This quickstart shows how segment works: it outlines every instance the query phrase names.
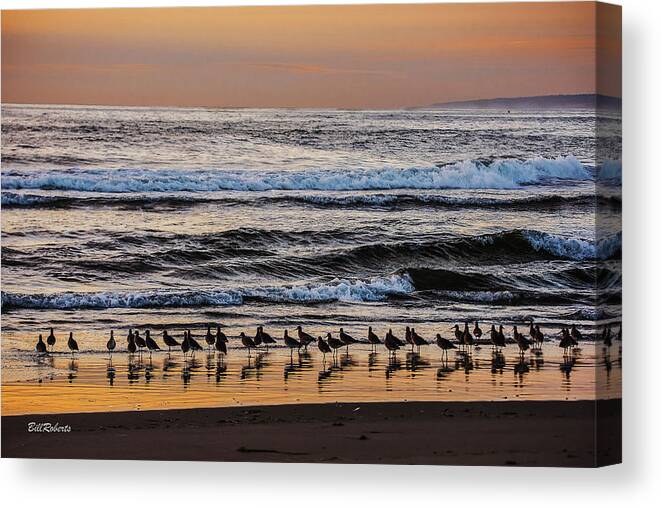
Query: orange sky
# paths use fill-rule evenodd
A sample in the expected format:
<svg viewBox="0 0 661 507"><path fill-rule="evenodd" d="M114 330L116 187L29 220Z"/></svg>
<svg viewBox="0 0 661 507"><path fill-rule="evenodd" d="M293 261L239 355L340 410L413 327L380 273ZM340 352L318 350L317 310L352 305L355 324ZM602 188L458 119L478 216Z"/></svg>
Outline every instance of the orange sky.
<svg viewBox="0 0 661 507"><path fill-rule="evenodd" d="M394 108L473 98L595 92L595 3L579 3L530 3L277 7L3 11L2 16L2 101L24 103L202 106ZM616 78L622 66L610 64L599 77L600 93L620 95L620 81ZM604 60L621 58L619 32L603 32L608 42ZM602 16L611 25L613 16Z"/></svg>

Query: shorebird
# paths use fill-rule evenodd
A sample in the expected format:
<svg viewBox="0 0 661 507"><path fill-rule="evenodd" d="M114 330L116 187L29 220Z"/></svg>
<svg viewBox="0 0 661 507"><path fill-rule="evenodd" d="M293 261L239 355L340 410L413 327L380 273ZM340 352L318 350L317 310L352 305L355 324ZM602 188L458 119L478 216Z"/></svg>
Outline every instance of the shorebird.
<svg viewBox="0 0 661 507"><path fill-rule="evenodd" d="M253 341L255 345L255 347L259 347L262 343L262 336L259 329L259 325L256 330L255 337L254 335Z"/></svg>
<svg viewBox="0 0 661 507"><path fill-rule="evenodd" d="M49 347L50 345L51 353L53 350L53 348L56 342L56 338L54 334L53 328L51 326L49 335L47 338L47 343Z"/></svg>
<svg viewBox="0 0 661 507"><path fill-rule="evenodd" d="M346 345L347 350L347 354L348 354L349 346L350 345L357 343L357 340L352 337L352 336L348 334L343 331L343 328L340 328L339 333L340 340Z"/></svg>
<svg viewBox="0 0 661 507"><path fill-rule="evenodd" d="M372 349L375 350L377 345L381 344L381 340L379 338L373 331L371 325L368 329L368 342L372 345Z"/></svg>
<svg viewBox="0 0 661 507"><path fill-rule="evenodd" d="M459 344L462 350L464 349L463 333L460 329L458 324L456 324L451 328L449 329L454 330L455 338L456 340Z"/></svg>
<svg viewBox="0 0 661 507"><path fill-rule="evenodd" d="M180 346L179 342L176 341L173 337L168 334L167 330L163 330L163 340L166 346L168 346L168 352L171 352L171 347L176 347Z"/></svg>
<svg viewBox="0 0 661 507"><path fill-rule="evenodd" d="M70 333L67 344L72 354L72 358L74 356L74 352L79 350L78 345L76 341L73 337L73 333L71 331Z"/></svg>
<svg viewBox="0 0 661 507"><path fill-rule="evenodd" d="M244 332L241 332L240 335L241 342L244 347L248 349L248 354L250 357L251 351L251 349L256 347L254 346L256 346L252 338L246 336Z"/></svg>
<svg viewBox="0 0 661 507"><path fill-rule="evenodd" d="M224 354L222 355L227 355L227 339L224 334L220 331L220 327L218 327L217 330L217 334L215 342L215 348L218 352ZM226 338L223 340L219 335L219 334Z"/></svg>
<svg viewBox="0 0 661 507"><path fill-rule="evenodd" d="M475 322L475 326L473 330L473 336L478 339L480 339L483 333L477 321Z"/></svg>
<svg viewBox="0 0 661 507"><path fill-rule="evenodd" d="M411 345L411 351L413 351L414 345L411 333L411 330L409 326L406 326L405 333L405 340L407 344Z"/></svg>
<svg viewBox="0 0 661 507"><path fill-rule="evenodd" d="M209 324L207 327L207 332L205 336L205 340L208 346L208 350L210 354L211 351L211 347L215 344L215 338L213 334L211 332L211 327Z"/></svg>
<svg viewBox="0 0 661 507"><path fill-rule="evenodd" d="M429 344L429 342L416 333L414 328L411 328L411 337L413 344L418 348L418 354L420 350L420 346L427 345Z"/></svg>
<svg viewBox="0 0 661 507"><path fill-rule="evenodd" d="M499 325L498 338L498 342L499 346L501 349L505 347L506 347L506 339L503 330L503 326L501 325L503 324Z"/></svg>
<svg viewBox="0 0 661 507"><path fill-rule="evenodd" d="M202 351L203 347L192 337L191 332L192 331L188 330L188 338L191 350L193 354L193 356L195 351Z"/></svg>
<svg viewBox="0 0 661 507"><path fill-rule="evenodd" d="M184 355L184 359L186 359L187 353L191 350L191 346L189 334L187 331L184 331L184 338L181 343L180 346L182 351Z"/></svg>
<svg viewBox="0 0 661 507"><path fill-rule="evenodd" d="M336 354L336 351L340 348L344 346L344 343L340 340L336 338L333 337L330 332L328 333L327 334L327 342L333 352L333 354Z"/></svg>
<svg viewBox="0 0 661 507"><path fill-rule="evenodd" d="M444 354L447 358L448 350L455 349L456 349L456 346L449 340L441 337L440 333L436 333L436 343L439 348L441 348L442 352L442 357Z"/></svg>
<svg viewBox="0 0 661 507"><path fill-rule="evenodd" d="M134 333L134 339L135 343L138 348L140 354L142 353L142 349L146 347L146 343L144 339L140 336L138 331L136 330Z"/></svg>
<svg viewBox="0 0 661 507"><path fill-rule="evenodd" d="M264 333L263 326L259 326L259 330L262 341L266 347L267 351L268 350L269 345L273 345L277 343L275 339L269 334L265 332Z"/></svg>
<svg viewBox="0 0 661 507"><path fill-rule="evenodd" d="M109 353L111 357L113 351L116 347L116 342L114 338L114 333L111 329L109 341L108 339L106 346Z"/></svg>
<svg viewBox="0 0 661 507"><path fill-rule="evenodd" d="M136 352L137 348L134 338L134 334L133 334L132 330L129 330L129 333L127 337L128 343L128 350L129 354L133 354Z"/></svg>
<svg viewBox="0 0 661 507"><path fill-rule="evenodd" d="M302 330L302 326L298 325L300 326L297 326L297 330L298 338L302 346L307 350L307 348L309 344L314 342L315 341L314 337L307 333Z"/></svg>
<svg viewBox="0 0 661 507"><path fill-rule="evenodd" d="M216 344L220 341L221 341L227 344L228 343L228 339L226 335L221 331L221 327L217 325L215 340Z"/></svg>
<svg viewBox="0 0 661 507"><path fill-rule="evenodd" d="M499 334L497 330L496 329L494 324L493 323L489 332L490 339L492 344L492 348L497 352L498 350L499 338Z"/></svg>
<svg viewBox="0 0 661 507"><path fill-rule="evenodd" d="M331 353L332 351L329 345L325 342L321 336L319 336L317 340L317 344L320 351L321 351L323 355L323 359L325 362L325 357L326 353Z"/></svg>
<svg viewBox="0 0 661 507"><path fill-rule="evenodd" d="M404 342L394 336L390 330L386 335L384 340L384 344L389 352L389 356L395 356L396 352L400 347L404 345Z"/></svg>
<svg viewBox="0 0 661 507"><path fill-rule="evenodd" d="M293 349L296 348L300 353L300 349L302 345L300 342L293 338L288 335L288 331L286 330L285 329L283 338L286 346L291 349L290 350L290 358L293 354Z"/></svg>
<svg viewBox="0 0 661 507"><path fill-rule="evenodd" d="M571 349L574 343L572 338L567 328L563 327L561 331L562 335L562 338L559 345L563 350L566 356L568 349Z"/></svg>
<svg viewBox="0 0 661 507"><path fill-rule="evenodd" d="M529 330L529 334L534 345L538 344L537 343L537 337L533 322L531 320Z"/></svg>
<svg viewBox="0 0 661 507"><path fill-rule="evenodd" d="M579 343L582 339L582 335L580 331L577 328L575 324L572 324L571 328L570 335L573 340L573 347L577 347Z"/></svg>
<svg viewBox="0 0 661 507"><path fill-rule="evenodd" d="M535 324L535 332L538 345L539 348L541 348L543 344L544 340L544 334L541 332L539 324Z"/></svg>
<svg viewBox="0 0 661 507"><path fill-rule="evenodd" d="M145 340L146 346L150 352L150 358L153 351L160 350L160 348L156 341L150 336L150 331L146 329L145 334Z"/></svg>
<svg viewBox="0 0 661 507"><path fill-rule="evenodd" d="M394 335L391 328L390 328L388 332L388 334L390 337L392 342L398 345L399 349L405 346L405 342L400 339Z"/></svg>
<svg viewBox="0 0 661 507"><path fill-rule="evenodd" d="M519 347L520 352L521 356L529 348L530 344L530 340L529 340L519 332L516 325L513 325L513 338L517 343Z"/></svg>
<svg viewBox="0 0 661 507"><path fill-rule="evenodd" d="M474 342L473 337L469 330L469 326L468 322L465 322L465 326L462 335L462 340L464 344L468 347L472 347Z"/></svg>
<svg viewBox="0 0 661 507"><path fill-rule="evenodd" d="M45 343L43 342L43 338L41 334L39 334L38 339L38 341L36 345L36 351L39 353L46 353L47 351L47 347Z"/></svg>

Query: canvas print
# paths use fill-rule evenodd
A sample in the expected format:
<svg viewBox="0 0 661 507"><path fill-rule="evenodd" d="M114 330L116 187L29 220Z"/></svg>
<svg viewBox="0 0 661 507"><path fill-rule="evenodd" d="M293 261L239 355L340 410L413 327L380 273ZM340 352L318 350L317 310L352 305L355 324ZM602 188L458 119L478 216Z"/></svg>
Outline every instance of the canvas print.
<svg viewBox="0 0 661 507"><path fill-rule="evenodd" d="M525 3L36 10L2 11L2 457L594 467L621 461L622 318L621 313L621 8L592 1Z"/></svg>

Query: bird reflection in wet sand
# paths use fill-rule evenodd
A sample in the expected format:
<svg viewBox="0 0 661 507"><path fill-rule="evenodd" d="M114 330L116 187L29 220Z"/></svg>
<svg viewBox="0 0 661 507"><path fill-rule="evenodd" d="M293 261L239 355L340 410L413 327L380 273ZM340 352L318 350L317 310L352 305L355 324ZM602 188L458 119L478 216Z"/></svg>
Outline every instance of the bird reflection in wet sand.
<svg viewBox="0 0 661 507"><path fill-rule="evenodd" d="M289 377L296 374L298 372L303 368L303 362L299 354L295 360L292 355L290 358L290 362L285 364L284 369L284 373L283 373L285 381L289 380Z"/></svg>
<svg viewBox="0 0 661 507"><path fill-rule="evenodd" d="M151 359L151 357L145 367L145 383L149 383L153 377L154 367Z"/></svg>
<svg viewBox="0 0 661 507"><path fill-rule="evenodd" d="M455 370L463 370L465 374L465 380L468 381L470 372L474 369L474 366L472 354L465 352L461 352L457 354L455 362Z"/></svg>
<svg viewBox="0 0 661 507"><path fill-rule="evenodd" d="M571 355L565 355L562 362L559 367L564 377L563 384L568 390L571 388L571 375L573 368L576 363L576 358Z"/></svg>
<svg viewBox="0 0 661 507"><path fill-rule="evenodd" d="M69 371L67 376L69 383L72 383L75 378L76 380L78 369L78 363L77 361L72 359L69 364L68 367Z"/></svg>
<svg viewBox="0 0 661 507"><path fill-rule="evenodd" d="M165 377L169 376L169 371L178 367L179 363L178 362L173 360L169 353L163 360L162 369L164 378Z"/></svg>
<svg viewBox="0 0 661 507"><path fill-rule="evenodd" d="M524 356L520 355L517 362L514 365L514 373L520 376L524 374L529 372L530 370L529 362L526 360Z"/></svg>
<svg viewBox="0 0 661 507"><path fill-rule="evenodd" d="M112 362L107 365L106 372L106 376L108 380L109 385L112 386L114 385L114 380L116 376L116 369L112 366Z"/></svg>
<svg viewBox="0 0 661 507"><path fill-rule="evenodd" d="M185 386L186 386L190 383L192 375L191 373L191 369L188 363L185 363L185 364L182 370L182 378L184 385Z"/></svg>
<svg viewBox="0 0 661 507"><path fill-rule="evenodd" d="M378 353L374 352L370 352L368 355L368 372L373 372L377 370L378 362L378 357L379 357Z"/></svg>
<svg viewBox="0 0 661 507"><path fill-rule="evenodd" d="M134 361L129 356L129 361L127 365L127 377L129 384L133 384L139 380L139 375L140 365L138 362Z"/></svg>
<svg viewBox="0 0 661 507"><path fill-rule="evenodd" d="M261 378L261 370L269 365L266 352L260 352L255 355L254 358L249 356L247 364L242 366L240 376L241 380L245 380L251 377L254 372L255 379L258 380Z"/></svg>
<svg viewBox="0 0 661 507"><path fill-rule="evenodd" d="M394 355L389 357L388 363L385 370L385 375L387 379L390 379L395 372L401 370L402 366L401 361Z"/></svg>
<svg viewBox="0 0 661 507"><path fill-rule="evenodd" d="M220 383L222 379L226 376L227 368L226 364L221 360L219 359L216 366L215 377L216 383Z"/></svg>
<svg viewBox="0 0 661 507"><path fill-rule="evenodd" d="M544 364L544 358L542 350L541 349L536 349L530 359L531 366L535 368L536 371L540 371L543 368Z"/></svg>
<svg viewBox="0 0 661 507"><path fill-rule="evenodd" d="M428 367L430 363L421 357L419 353L415 352L410 352L406 354L406 361L405 366L406 370L412 373L411 377L414 377L416 372L421 369Z"/></svg>
<svg viewBox="0 0 661 507"><path fill-rule="evenodd" d="M503 353L499 351L493 351L491 359L491 373L495 374L498 373L502 374L506 364L505 357Z"/></svg>

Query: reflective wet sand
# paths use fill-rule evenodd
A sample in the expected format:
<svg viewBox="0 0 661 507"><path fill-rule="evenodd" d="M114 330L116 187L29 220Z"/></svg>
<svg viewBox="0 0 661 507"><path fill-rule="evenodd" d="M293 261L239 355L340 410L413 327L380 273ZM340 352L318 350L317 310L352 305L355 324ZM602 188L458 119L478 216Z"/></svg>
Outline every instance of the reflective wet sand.
<svg viewBox="0 0 661 507"><path fill-rule="evenodd" d="M222 360L206 351L197 353L194 359L185 361L181 352L132 355L117 352L111 359L104 353L83 353L73 358L65 353L34 357L32 366L38 375L29 380L4 383L2 387L2 415L112 411L353 401L469 401L530 400L579 400L599 398L617 398L621 396L621 358L619 342L608 351L600 344L582 343L581 350L566 358L555 343L547 343L541 351L527 352L522 358L512 344L501 354L494 354L488 345L479 346L470 356L452 352L447 360L441 360L440 350L435 346L423 347L419 354L401 350L393 360L382 347L375 353L365 344L352 346L348 353L343 349L334 360L329 354L325 359L315 347L299 355L283 348L248 353L240 349L231 349L228 357Z"/></svg>

